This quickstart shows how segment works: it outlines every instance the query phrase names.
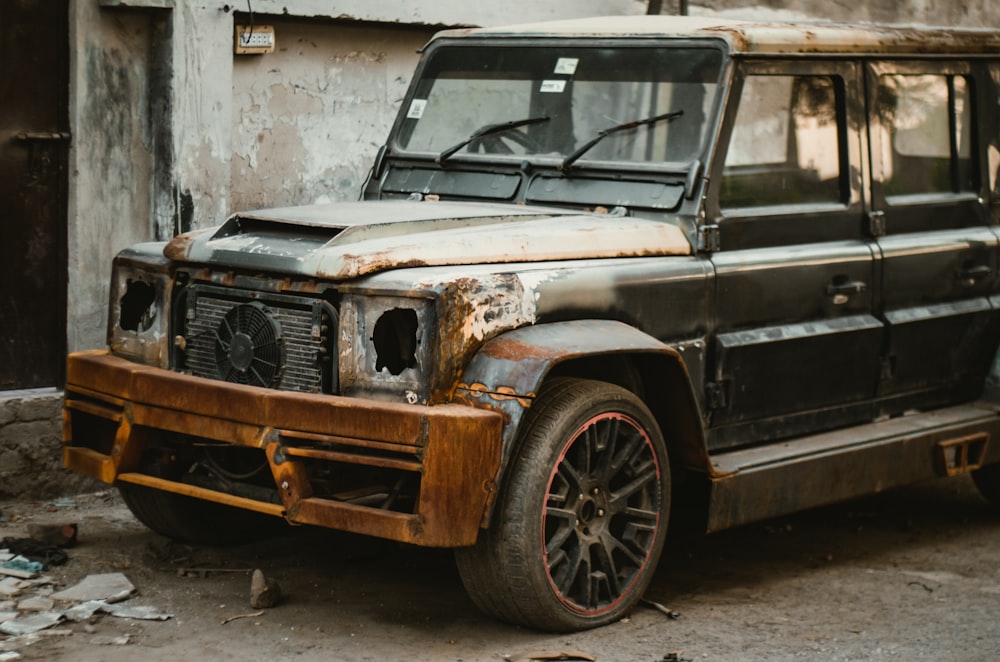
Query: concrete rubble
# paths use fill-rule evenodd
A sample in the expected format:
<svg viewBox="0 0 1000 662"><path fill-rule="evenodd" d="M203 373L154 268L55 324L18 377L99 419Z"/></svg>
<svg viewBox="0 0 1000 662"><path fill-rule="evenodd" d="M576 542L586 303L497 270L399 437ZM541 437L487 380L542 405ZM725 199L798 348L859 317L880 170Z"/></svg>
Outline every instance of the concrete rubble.
<svg viewBox="0 0 1000 662"><path fill-rule="evenodd" d="M24 565L15 563L13 567L17 576L0 576L0 662L12 662L21 658L19 650L36 642L42 636L72 636L74 630L54 626L81 623L89 624L101 614L128 619L164 621L174 617L151 606L124 604L136 594L136 588L124 574L118 572L89 575L75 585L56 592L52 577L19 570ZM0 569L21 558L5 549L0 549ZM126 645L129 639L120 637L106 643L110 645Z"/></svg>

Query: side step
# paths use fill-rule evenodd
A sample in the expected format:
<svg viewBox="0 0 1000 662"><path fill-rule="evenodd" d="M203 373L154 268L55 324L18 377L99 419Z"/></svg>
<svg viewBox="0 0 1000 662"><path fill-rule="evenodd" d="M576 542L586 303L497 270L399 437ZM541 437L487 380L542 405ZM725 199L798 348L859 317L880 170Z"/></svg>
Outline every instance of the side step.
<svg viewBox="0 0 1000 662"><path fill-rule="evenodd" d="M1000 432L1000 406L983 401L927 412L916 413L854 427L713 456L713 474L708 519L708 531L714 531L864 495L930 478L954 475L974 470L984 464L1000 462L1000 442L990 443Z"/></svg>

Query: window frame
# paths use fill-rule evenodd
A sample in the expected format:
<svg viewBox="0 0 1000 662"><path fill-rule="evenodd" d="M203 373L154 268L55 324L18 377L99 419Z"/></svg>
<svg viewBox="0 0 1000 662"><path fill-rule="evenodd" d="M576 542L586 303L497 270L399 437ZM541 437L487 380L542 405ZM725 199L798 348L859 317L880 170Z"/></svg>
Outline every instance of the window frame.
<svg viewBox="0 0 1000 662"><path fill-rule="evenodd" d="M710 174L712 184L706 199L706 215L719 229L721 250L776 246L839 240L863 239L866 235L863 230L863 155L860 127L864 126L861 63L850 60L776 60L737 60L727 100L727 105ZM828 202L771 205L755 207L721 208L720 194L726 158L735 125L745 78L760 75L785 76L825 76L833 79L837 96L838 145L843 191L846 199L836 203Z"/></svg>
<svg viewBox="0 0 1000 662"><path fill-rule="evenodd" d="M954 229L985 224L986 220L981 204L984 186L981 142L981 81L968 60L887 60L867 62L866 69L870 156L871 198L872 208L885 214L885 232L892 234ZM884 178L885 165L883 140L891 139L892 131L882 123L878 96L881 76L902 75L962 76L967 82L967 103L970 113L969 124L970 162L973 190L955 191L957 163L954 106L949 102L949 140L952 151L949 167L953 190L891 195L887 194Z"/></svg>

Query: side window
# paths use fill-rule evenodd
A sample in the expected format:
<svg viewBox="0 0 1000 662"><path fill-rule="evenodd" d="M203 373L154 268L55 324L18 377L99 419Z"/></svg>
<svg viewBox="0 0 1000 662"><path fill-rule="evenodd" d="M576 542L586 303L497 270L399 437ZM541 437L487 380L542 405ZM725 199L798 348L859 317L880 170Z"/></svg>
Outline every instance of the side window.
<svg viewBox="0 0 1000 662"><path fill-rule="evenodd" d="M840 92L834 78L829 76L750 75L745 79L732 135L726 155L720 192L721 209L825 203L838 204L846 200L841 137L843 122L838 113Z"/></svg>
<svg viewBox="0 0 1000 662"><path fill-rule="evenodd" d="M918 75L888 74L879 77L878 90L879 117L882 134L882 182L887 197L919 194L970 191L975 190L971 135L972 125L972 106L969 85L965 77L950 75Z"/></svg>

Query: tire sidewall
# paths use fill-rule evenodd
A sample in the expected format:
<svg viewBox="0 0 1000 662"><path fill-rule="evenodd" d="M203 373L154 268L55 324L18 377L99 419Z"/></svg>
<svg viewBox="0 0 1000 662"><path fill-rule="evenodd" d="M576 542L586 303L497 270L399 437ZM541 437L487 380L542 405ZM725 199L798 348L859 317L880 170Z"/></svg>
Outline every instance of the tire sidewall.
<svg viewBox="0 0 1000 662"><path fill-rule="evenodd" d="M649 584L663 548L670 507L670 472L666 446L654 417L640 400L622 388L604 383L575 380L531 419L521 435L520 449L505 490L501 539L505 541L522 540L524 570L537 594L539 611L552 617L547 627L558 630L576 630L598 626L619 620L632 610ZM648 437L659 470L658 519L655 535L644 564L621 597L607 607L598 611L584 611L568 603L555 588L547 570L543 518L553 476L558 464L575 440L575 434L590 421L604 414L620 414L637 423Z"/></svg>

